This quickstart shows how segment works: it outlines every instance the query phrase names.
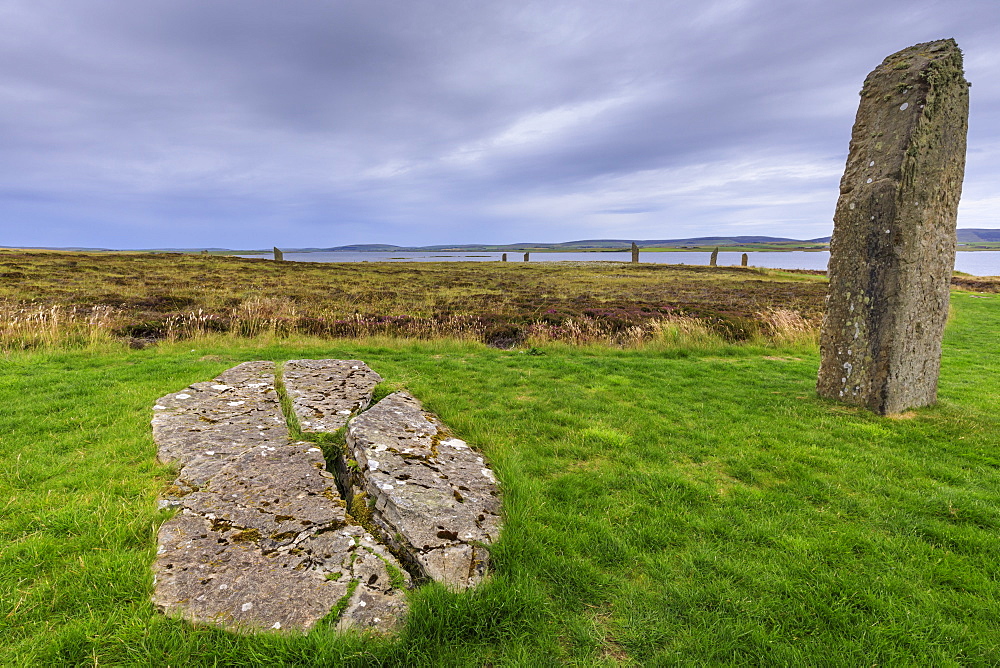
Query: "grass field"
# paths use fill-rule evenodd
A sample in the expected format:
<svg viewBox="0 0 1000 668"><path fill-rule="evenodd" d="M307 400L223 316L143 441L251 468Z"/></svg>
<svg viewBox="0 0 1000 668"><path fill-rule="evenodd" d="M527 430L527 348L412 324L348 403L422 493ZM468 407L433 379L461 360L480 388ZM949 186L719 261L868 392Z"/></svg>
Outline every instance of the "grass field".
<svg viewBox="0 0 1000 668"><path fill-rule="evenodd" d="M342 665L371 666L644 665L997 665L1000 650L1000 419L996 413L1000 366L1000 297L956 293L945 345L939 404L893 420L821 400L813 392L819 357L814 346L731 344L718 337L655 342L628 349L551 344L500 351L475 342L210 336L139 349L99 341L87 348L8 351L0 360L0 634L0 662L6 665ZM361 358L397 387L407 387L457 433L487 453L503 486L507 525L493 552L496 570L488 584L461 596L430 586L412 592L409 623L397 639L338 635L323 627L306 636L238 636L161 617L149 603L155 530L166 515L155 510L155 496L173 475L155 462L149 424L154 399L248 359ZM198 280L170 286L173 295L201 295Z"/></svg>

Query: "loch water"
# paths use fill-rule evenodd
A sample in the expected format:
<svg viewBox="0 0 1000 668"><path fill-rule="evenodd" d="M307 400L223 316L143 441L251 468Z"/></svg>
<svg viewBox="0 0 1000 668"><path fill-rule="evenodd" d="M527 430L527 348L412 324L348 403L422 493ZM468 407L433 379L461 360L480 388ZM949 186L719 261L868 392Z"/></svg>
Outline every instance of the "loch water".
<svg viewBox="0 0 1000 668"><path fill-rule="evenodd" d="M334 262L500 262L502 252L458 252L427 251L421 252L377 251L358 252L338 251L336 252L284 253L284 259L288 261L329 263ZM786 269L826 270L830 251L778 251L774 252L749 252L749 265L755 267ZM959 251L956 257L956 270L977 276L1000 276L1000 251ZM531 252L530 262L582 261L591 262L597 261L630 262L630 251L617 252ZM685 265L709 265L710 252L678 251L640 253L640 262L647 263ZM719 266L739 266L742 252L722 252L718 256ZM518 263L523 261L523 252L507 251L508 262ZM270 255L243 255L243 257L265 259Z"/></svg>

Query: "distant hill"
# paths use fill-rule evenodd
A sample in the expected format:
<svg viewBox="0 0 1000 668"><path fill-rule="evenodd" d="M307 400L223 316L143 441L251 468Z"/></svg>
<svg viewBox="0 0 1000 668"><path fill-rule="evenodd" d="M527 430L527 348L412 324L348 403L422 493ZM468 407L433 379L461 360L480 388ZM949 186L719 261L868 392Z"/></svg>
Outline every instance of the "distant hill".
<svg viewBox="0 0 1000 668"><path fill-rule="evenodd" d="M487 244L448 244L412 247L377 244L358 244L318 249L326 252L349 251L414 251L418 252L439 251L492 251L555 250L573 251L588 250L621 250L630 248L633 239L590 239L565 242L527 242L491 245ZM804 243L799 240L766 236L734 236L730 237L711 236L681 239L634 240L640 248L653 248L716 245L720 246L754 244L789 243ZM287 252L294 252L294 249L281 249Z"/></svg>
<svg viewBox="0 0 1000 668"><path fill-rule="evenodd" d="M980 242L1000 242L1000 229L987 229L967 228L957 230L957 241L961 243Z"/></svg>
<svg viewBox="0 0 1000 668"><path fill-rule="evenodd" d="M310 247L306 248L280 247L284 253L325 252L364 252L371 251L390 252L481 251L494 252L517 251L619 251L629 249L633 241L641 248L673 248L719 246L817 244L829 243L831 236L802 240L782 237L762 236L705 236L680 239L650 239L642 240L620 239L593 239L562 242L528 242L508 244L444 244L424 246L401 246L390 244L353 244L323 248ZM957 230L958 243L1000 242L1000 229L965 228ZM203 250L219 252L255 254L271 254L271 248L251 250L238 250L214 247L205 249L197 248L174 248L142 249L147 251L172 252L199 252ZM115 249L71 247L32 247L39 250L84 251L108 252ZM13 249L33 249L26 247L6 247Z"/></svg>

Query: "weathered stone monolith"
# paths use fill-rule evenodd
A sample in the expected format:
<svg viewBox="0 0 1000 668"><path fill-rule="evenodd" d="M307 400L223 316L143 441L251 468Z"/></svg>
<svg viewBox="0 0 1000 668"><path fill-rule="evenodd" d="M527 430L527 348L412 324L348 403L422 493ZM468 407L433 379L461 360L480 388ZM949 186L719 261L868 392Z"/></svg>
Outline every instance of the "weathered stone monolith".
<svg viewBox="0 0 1000 668"><path fill-rule="evenodd" d="M741 267L747 267L748 265L748 255L747 253L743 253L741 259Z"/></svg>
<svg viewBox="0 0 1000 668"><path fill-rule="evenodd" d="M283 261L283 252L276 247L273 247L274 260L277 261Z"/></svg>
<svg viewBox="0 0 1000 668"><path fill-rule="evenodd" d="M501 261L503 262L507 262L507 253L503 253L502 256Z"/></svg>
<svg viewBox="0 0 1000 668"><path fill-rule="evenodd" d="M940 364L942 335L948 311L949 285L954 263L956 219L964 174L968 110L968 83L964 77L961 51L952 39L914 45L890 56L865 79L836 211L829 267L830 289L821 338L821 363L817 386L819 395L862 406L883 415L934 403Z"/></svg>
<svg viewBox="0 0 1000 668"><path fill-rule="evenodd" d="M200 254L205 256L209 255L209 251L207 250L202 250Z"/></svg>
<svg viewBox="0 0 1000 668"><path fill-rule="evenodd" d="M716 247L711 254L710 259L710 267L716 267L718 258L719 249L720 248Z"/></svg>
<svg viewBox="0 0 1000 668"><path fill-rule="evenodd" d="M523 257L523 261L525 262L529 262L529 257L530 253L529 252L525 252Z"/></svg>
<svg viewBox="0 0 1000 668"><path fill-rule="evenodd" d="M639 264L639 249L636 243L632 241L631 248L631 264Z"/></svg>

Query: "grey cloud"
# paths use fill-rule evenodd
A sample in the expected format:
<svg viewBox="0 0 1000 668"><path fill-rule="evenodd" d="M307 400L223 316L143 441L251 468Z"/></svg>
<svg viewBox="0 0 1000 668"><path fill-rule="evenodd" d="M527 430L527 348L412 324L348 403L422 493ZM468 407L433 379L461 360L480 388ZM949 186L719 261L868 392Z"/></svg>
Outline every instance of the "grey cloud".
<svg viewBox="0 0 1000 668"><path fill-rule="evenodd" d="M628 235L649 238L692 232L727 232L727 226L753 222L755 232L805 237L826 234L862 79L885 55L918 41L954 35L965 49L973 93L972 147L998 144L999 51L993 34L1000 10L992 0L916 1L721 0L714 2L506 2L353 0L279 3L262 0L93 0L10 0L0 11L6 29L0 39L0 209L0 244L134 245L320 245L372 241L440 243ZM804 175L773 179L705 181L702 195L664 196L673 186L643 176L661 173L676 181L694 170L722 173L744 162L762 170L797 164ZM984 198L1000 167L987 157L970 162L967 193Z"/></svg>

